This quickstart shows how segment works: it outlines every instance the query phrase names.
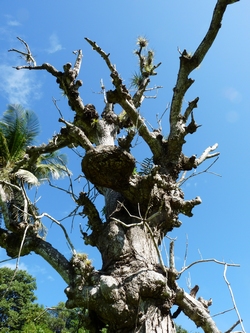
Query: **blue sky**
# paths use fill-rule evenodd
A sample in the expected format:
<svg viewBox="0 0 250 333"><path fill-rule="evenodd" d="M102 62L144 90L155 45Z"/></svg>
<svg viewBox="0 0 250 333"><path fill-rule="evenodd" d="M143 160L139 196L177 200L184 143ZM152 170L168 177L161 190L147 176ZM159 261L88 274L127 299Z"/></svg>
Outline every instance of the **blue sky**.
<svg viewBox="0 0 250 333"><path fill-rule="evenodd" d="M49 62L59 70L67 62L74 62L75 58L72 51L82 48L84 56L80 76L84 84L80 91L84 104L93 103L100 112L103 107L103 99L100 90L100 78L108 90L111 86L109 73L103 61L85 41L84 36L94 40L105 50L127 84L137 68L137 60L133 53L138 35L146 36L155 52L156 62L163 62L151 84L164 86L157 93L157 99L146 99L141 109L143 115L156 128L156 114L162 114L170 102L178 68L178 48L193 52L206 32L215 2L211 0L178 0L170 2L162 0L92 1L44 1L35 3L14 0L1 2L0 27L0 102L2 113L9 103L18 103L35 111L40 118L41 130L38 143L47 142L50 137L60 129L59 115L51 99L56 99L65 119L71 120L73 116L53 77L42 71L16 71L11 67L24 64L17 54L6 52L11 48L22 48L17 36L27 41L38 64ZM214 174L205 173L189 179L183 186L186 198L190 199L199 195L204 203L194 209L194 218L179 217L183 223L181 228L172 232L170 237L176 237L176 265L178 269L182 268L188 235L188 254L187 263L203 258L214 258L240 264L241 268L228 268L228 275L246 331L250 330L249 306L250 288L249 284L250 266L249 258L250 246L249 238L250 136L249 126L250 118L250 65L250 23L249 19L250 5L248 1L242 0L228 8L218 37L209 53L199 68L192 73L195 82L185 98L184 105L196 97L200 96L199 107L194 111L197 123L202 124L197 133L187 138L184 150L189 155L202 153L205 148L218 142L221 156L211 170ZM232 308L231 298L223 278L223 266L203 263L192 268L181 277L180 285L187 290L187 279L191 278L192 285L198 284L200 289L199 295L205 298L214 298L210 313L215 314ZM39 303L50 306L67 299L62 291L66 286L60 277L40 258L33 254L20 260L20 268L24 268L37 278L37 294ZM74 209L74 203L61 192L42 185L38 190L40 210L60 219ZM79 221L84 226L85 221L77 219L73 222L67 219L64 223L77 250L88 253L97 269L101 265L99 253L84 245L79 233ZM70 253L61 230L48 220L43 220L49 231L47 240L69 257ZM238 319L233 311L215 318L221 331L227 329ZM74 154L69 153L69 166L76 179L80 173L79 160ZM140 140L135 152L138 161L150 156ZM177 322L190 331L196 331L195 327L184 315L180 315ZM168 134L168 113L162 122L164 136ZM81 180L74 185L76 193L85 185ZM68 180L56 181L57 186L68 186ZM0 249L0 260L6 259L5 251ZM103 203L100 197L97 204L102 209ZM205 163L197 172L205 169L209 164ZM168 257L163 246L162 251L163 258ZM168 248L168 239L165 243Z"/></svg>

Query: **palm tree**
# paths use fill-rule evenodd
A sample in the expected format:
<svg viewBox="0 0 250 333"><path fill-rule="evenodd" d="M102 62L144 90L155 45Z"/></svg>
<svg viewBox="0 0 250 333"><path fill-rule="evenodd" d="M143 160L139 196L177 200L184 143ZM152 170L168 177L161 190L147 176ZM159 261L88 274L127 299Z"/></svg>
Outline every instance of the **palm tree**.
<svg viewBox="0 0 250 333"><path fill-rule="evenodd" d="M29 110L25 110L21 105L10 105L4 113L0 122L0 212L3 215L6 226L11 229L15 229L22 226L22 222L35 223L33 216L37 215L37 210L34 204L29 201L25 189L37 185L42 181L53 178L57 179L65 175L68 171L66 164L66 156L57 152L41 155L34 165L25 167L16 171L16 164L24 157L27 146L34 144L35 140L39 133L39 123L38 118L34 112Z"/></svg>

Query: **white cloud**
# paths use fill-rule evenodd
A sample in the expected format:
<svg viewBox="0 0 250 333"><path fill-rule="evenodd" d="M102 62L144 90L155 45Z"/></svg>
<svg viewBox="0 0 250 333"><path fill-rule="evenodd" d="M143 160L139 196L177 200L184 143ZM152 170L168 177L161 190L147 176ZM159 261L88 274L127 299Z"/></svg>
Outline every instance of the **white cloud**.
<svg viewBox="0 0 250 333"><path fill-rule="evenodd" d="M10 20L6 23L10 26L20 26L21 24L16 20Z"/></svg>
<svg viewBox="0 0 250 333"><path fill-rule="evenodd" d="M231 111L227 113L226 118L229 123L234 123L239 119L239 115L238 113L234 111Z"/></svg>
<svg viewBox="0 0 250 333"><path fill-rule="evenodd" d="M10 15L6 14L5 17L7 21L7 25L10 26L20 26L21 24L18 20L14 19L12 15Z"/></svg>
<svg viewBox="0 0 250 333"><path fill-rule="evenodd" d="M224 96L230 101L236 103L240 102L242 99L242 97L239 91L238 92L235 88L231 87L229 87L224 90Z"/></svg>
<svg viewBox="0 0 250 333"><path fill-rule="evenodd" d="M38 265L33 265L32 268L30 268L31 275L32 274L36 275L40 273L41 274L46 274L46 270L45 268Z"/></svg>
<svg viewBox="0 0 250 333"><path fill-rule="evenodd" d="M49 38L50 47L47 50L48 53L54 53L63 49L62 45L61 45L57 36L54 32Z"/></svg>
<svg viewBox="0 0 250 333"><path fill-rule="evenodd" d="M16 103L21 105L26 106L30 103L31 99L40 99L40 85L35 82L34 77L29 71L23 70L14 70L11 66L5 65L0 65L1 78L0 85L0 94L8 100L8 103L12 104Z"/></svg>
<svg viewBox="0 0 250 333"><path fill-rule="evenodd" d="M46 277L48 278L47 279L50 281L54 281L55 279L50 275Z"/></svg>
<svg viewBox="0 0 250 333"><path fill-rule="evenodd" d="M1 267L6 267L11 269L14 270L16 269L16 263L7 263L0 266ZM18 270L23 270L28 271L28 270L27 266L23 263L20 263L18 267Z"/></svg>

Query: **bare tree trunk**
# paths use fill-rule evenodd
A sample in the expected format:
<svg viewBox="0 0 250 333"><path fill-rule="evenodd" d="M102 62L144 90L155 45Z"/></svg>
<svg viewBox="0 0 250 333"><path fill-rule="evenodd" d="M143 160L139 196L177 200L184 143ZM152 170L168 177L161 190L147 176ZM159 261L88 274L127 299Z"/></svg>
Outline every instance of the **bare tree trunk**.
<svg viewBox="0 0 250 333"><path fill-rule="evenodd" d="M137 226L134 218L129 218L127 212L123 212L116 217L116 221L111 221L104 226L103 232L99 234L97 241L97 246L102 254L103 266L101 270L92 275L91 279L86 287L86 280L76 276L66 291L68 298L67 306L72 307L86 307L89 311L91 318L97 318L101 327L109 326L109 332L175 332L175 328L170 311L174 301L174 293L168 285L168 279L166 269L159 264L158 253L154 243L159 241L153 239L144 223Z"/></svg>

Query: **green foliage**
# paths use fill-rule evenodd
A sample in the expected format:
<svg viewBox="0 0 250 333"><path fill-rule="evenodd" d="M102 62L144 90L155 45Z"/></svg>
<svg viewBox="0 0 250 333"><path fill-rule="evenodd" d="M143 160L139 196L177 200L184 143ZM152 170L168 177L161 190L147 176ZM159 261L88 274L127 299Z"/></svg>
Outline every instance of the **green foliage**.
<svg viewBox="0 0 250 333"><path fill-rule="evenodd" d="M187 333L189 332L180 326L182 325L177 325L176 323L175 327L176 325L176 333Z"/></svg>
<svg viewBox="0 0 250 333"><path fill-rule="evenodd" d="M67 164L67 157L65 154L61 154L57 152L53 152L53 153L41 155L37 161L37 162L32 170L39 180L56 179L58 179L70 173L66 166Z"/></svg>
<svg viewBox="0 0 250 333"><path fill-rule="evenodd" d="M21 333L55 333L47 327L46 324L38 324L38 325L33 322L28 322L30 323L25 324L22 329Z"/></svg>
<svg viewBox="0 0 250 333"><path fill-rule="evenodd" d="M17 271L16 274L9 268L4 267L0 269L0 333L7 333L11 332L16 333L52 333L56 332L65 333L87 333L88 331L84 329L84 321L85 317L82 313L81 309L67 309L62 301L54 308L45 309L34 302L36 299L34 292L36 288L36 283L35 279L25 271L21 270Z"/></svg>
<svg viewBox="0 0 250 333"><path fill-rule="evenodd" d="M39 133L39 121L36 115L33 111L23 109L21 105L10 105L8 109L4 113L0 122L0 168L8 167L8 171L11 171L11 167L21 159L22 159L26 151L27 146L32 145L35 141L36 138ZM23 173L21 178L27 183L31 185L38 185L38 180L52 178L57 179L65 175L68 171L66 167L67 161L66 155L54 152L50 154L44 154L39 157L36 163L30 166L27 166L27 170L22 170ZM28 172L34 174L32 176Z"/></svg>
<svg viewBox="0 0 250 333"><path fill-rule="evenodd" d="M65 307L65 303L61 302L55 307L51 308L48 312L49 316L46 319L46 321L48 328L54 332L59 331L62 333L87 333L88 331L83 328L84 324L84 316L82 313L81 309L70 309L70 310Z"/></svg>
<svg viewBox="0 0 250 333"><path fill-rule="evenodd" d="M0 332L14 332L16 333L21 331L23 325L27 322L33 319L41 311L39 306L33 303L36 299L34 292L36 288L36 283L34 278L25 271L21 270L16 272L14 277L14 271L5 267L0 269Z"/></svg>
<svg viewBox="0 0 250 333"><path fill-rule="evenodd" d="M154 166L153 159L153 157L149 158L146 158L142 161L141 166L141 168L139 172L137 173L140 175L146 175L150 174L151 171Z"/></svg>
<svg viewBox="0 0 250 333"><path fill-rule="evenodd" d="M32 144L39 133L39 121L37 115L32 111L23 109L21 105L16 104L14 105L9 105L9 107L4 113L2 118L0 122L0 131L6 140L7 145L5 145L5 149L9 151L2 151L5 155L9 154L12 160L16 160L23 157L25 150L27 146Z"/></svg>
<svg viewBox="0 0 250 333"><path fill-rule="evenodd" d="M155 71L156 68L160 66L161 63L160 63L156 65L154 63L154 51L152 50L147 50L148 42L148 40L144 37L138 37L137 41L138 49L133 52L138 56L139 60L139 65L140 71L139 73L135 72L131 80L131 86L136 88L140 88L141 84L142 84L144 79L157 74Z"/></svg>
<svg viewBox="0 0 250 333"><path fill-rule="evenodd" d="M70 173L66 166L67 162L66 156L57 152L58 151L48 154L42 154L32 163L26 163L24 157L28 146L34 144L36 138L39 133L39 121L34 111L26 110L20 105L15 104L8 107L0 120L0 219L2 216L6 226L10 228L10 220L12 224L12 228L16 228L24 218L23 212L27 206L26 197L24 194L27 188L39 185L41 181L45 181L49 179L57 179ZM38 233L43 239L46 235L46 230L40 221L36 221L35 216L39 215L36 206L29 201L27 210L29 214L26 218L29 224L34 226L34 232Z"/></svg>
<svg viewBox="0 0 250 333"><path fill-rule="evenodd" d="M141 83L142 83L143 77L140 73L135 72L133 75L133 77L131 79L131 85L133 88L137 88L140 87Z"/></svg>

